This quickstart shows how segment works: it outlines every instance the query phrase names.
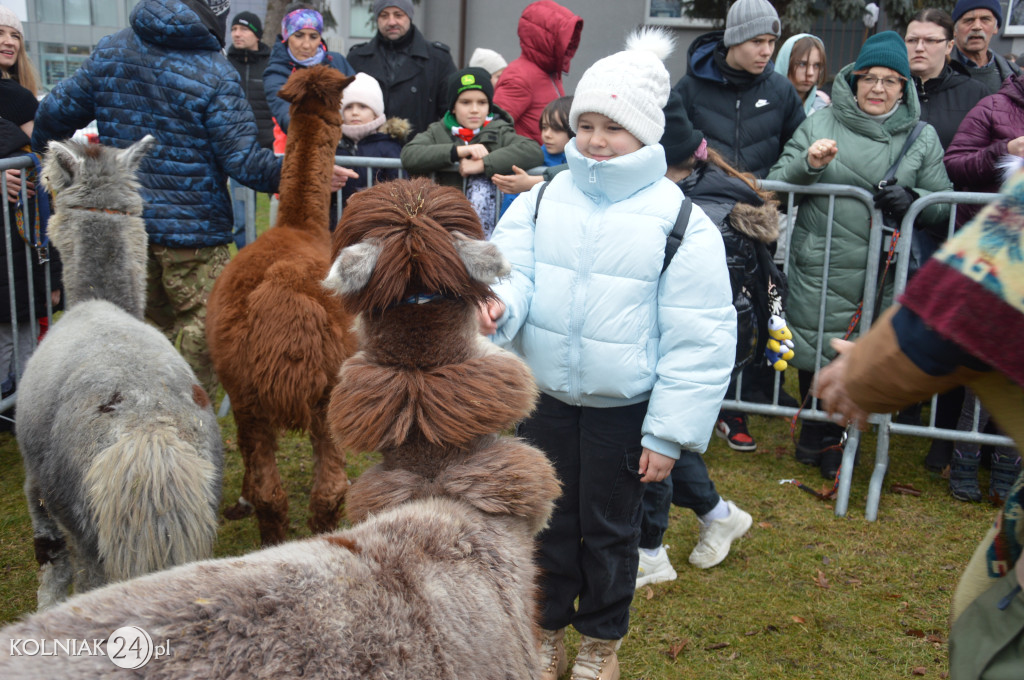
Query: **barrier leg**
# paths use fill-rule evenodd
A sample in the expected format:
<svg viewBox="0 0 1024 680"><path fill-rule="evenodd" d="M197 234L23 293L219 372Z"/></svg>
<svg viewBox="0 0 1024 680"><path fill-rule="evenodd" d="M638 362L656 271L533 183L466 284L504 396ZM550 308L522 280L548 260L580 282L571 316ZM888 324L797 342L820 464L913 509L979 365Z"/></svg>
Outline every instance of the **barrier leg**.
<svg viewBox="0 0 1024 680"><path fill-rule="evenodd" d="M850 428L844 448L835 507L835 516L845 516L848 510L849 501L855 458L860 436L856 428Z"/></svg>
<svg viewBox="0 0 1024 680"><path fill-rule="evenodd" d="M878 433L876 449L875 465L869 485L865 513L865 518L869 521L876 521L878 513L881 492L889 461L889 444L890 436L889 425L892 415L886 415L878 426Z"/></svg>

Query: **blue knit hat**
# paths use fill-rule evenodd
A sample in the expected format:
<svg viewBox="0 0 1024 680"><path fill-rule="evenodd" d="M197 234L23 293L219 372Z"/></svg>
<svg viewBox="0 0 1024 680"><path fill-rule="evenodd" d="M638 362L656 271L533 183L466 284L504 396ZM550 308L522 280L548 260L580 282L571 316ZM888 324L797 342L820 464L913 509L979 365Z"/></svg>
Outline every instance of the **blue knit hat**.
<svg viewBox="0 0 1024 680"><path fill-rule="evenodd" d="M911 76L908 53L904 39L897 33L893 31L884 31L869 37L864 43L859 53L852 72L873 67L887 67L897 72L909 81Z"/></svg>
<svg viewBox="0 0 1024 680"><path fill-rule="evenodd" d="M951 15L954 23L958 22L963 15L973 10L986 9L992 12L997 21L997 27L1001 28L1003 21L1001 6L998 0L959 0L956 4Z"/></svg>

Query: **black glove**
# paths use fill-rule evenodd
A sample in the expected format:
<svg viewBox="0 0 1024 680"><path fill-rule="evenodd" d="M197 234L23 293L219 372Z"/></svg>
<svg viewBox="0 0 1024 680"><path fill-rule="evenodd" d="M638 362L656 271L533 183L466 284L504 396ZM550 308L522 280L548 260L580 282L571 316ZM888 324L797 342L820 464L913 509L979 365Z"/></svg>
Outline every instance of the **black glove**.
<svg viewBox="0 0 1024 680"><path fill-rule="evenodd" d="M918 195L910 189L893 183L884 187L875 194L873 200L875 207L881 210L885 216L899 220L903 218L913 201L917 199Z"/></svg>

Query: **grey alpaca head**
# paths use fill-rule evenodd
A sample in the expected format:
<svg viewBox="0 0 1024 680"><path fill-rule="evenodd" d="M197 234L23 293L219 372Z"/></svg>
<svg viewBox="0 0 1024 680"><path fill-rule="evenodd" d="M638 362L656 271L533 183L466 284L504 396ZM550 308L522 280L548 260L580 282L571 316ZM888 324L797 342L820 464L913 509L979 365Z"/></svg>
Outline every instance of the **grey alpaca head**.
<svg viewBox="0 0 1024 680"><path fill-rule="evenodd" d="M141 215L143 206L135 173L145 154L155 144L155 138L148 136L124 150L97 145L84 145L68 141L51 142L43 161L42 182L54 196L54 214L49 225L49 236L64 261L63 288L69 306L88 299L102 299L113 302L138 318L143 317L145 307L146 253L148 241Z"/></svg>

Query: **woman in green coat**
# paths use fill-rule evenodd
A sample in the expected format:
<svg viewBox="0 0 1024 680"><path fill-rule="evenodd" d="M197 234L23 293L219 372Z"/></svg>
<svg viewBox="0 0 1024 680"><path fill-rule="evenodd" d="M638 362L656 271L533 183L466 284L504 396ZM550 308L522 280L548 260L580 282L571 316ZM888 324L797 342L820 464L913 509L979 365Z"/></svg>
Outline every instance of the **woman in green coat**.
<svg viewBox="0 0 1024 680"><path fill-rule="evenodd" d="M437 183L462 188L480 217L485 236L489 238L494 228L500 202L491 178L495 174L513 174L513 166L528 169L544 164L541 147L531 139L516 134L511 116L493 104L493 88L486 70L470 67L454 74L448 79L449 107L443 119L432 124L404 147L401 153L403 168L412 175L438 173ZM448 170L454 164L458 164L458 172Z"/></svg>
<svg viewBox="0 0 1024 680"><path fill-rule="evenodd" d="M942 162L943 150L935 129L927 125L910 147L897 169L895 182L879 190L878 185L897 158L919 119L919 103L912 81L905 43L896 32L885 31L867 39L855 63L841 69L832 88L832 105L807 118L790 140L767 178L806 186L817 182L858 186L874 193L874 203L890 221L900 222L914 200L929 193L953 189ZM796 344L796 356L790 363L798 368L801 395L806 398L818 360L816 354L820 301L822 295L828 208L828 196L807 196L801 201L790 244L787 320ZM835 202L822 343L823 361L833 358L829 338L843 337L861 301L865 283L870 225L870 211L859 199L838 197ZM833 424L807 421L803 424L796 454L799 461L820 466L823 477L834 478L841 459L842 428ZM948 205L934 205L924 211L917 224L943 225L948 218Z"/></svg>

